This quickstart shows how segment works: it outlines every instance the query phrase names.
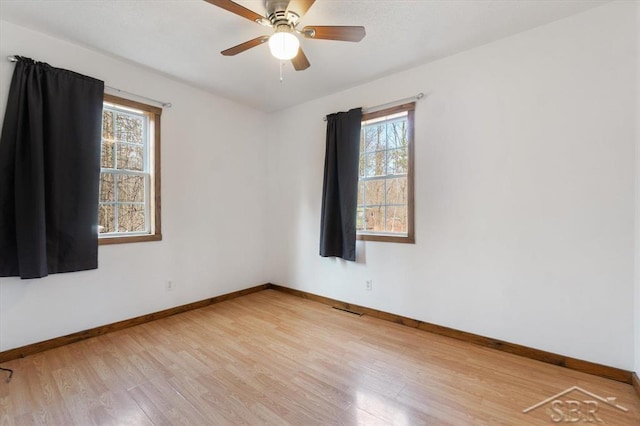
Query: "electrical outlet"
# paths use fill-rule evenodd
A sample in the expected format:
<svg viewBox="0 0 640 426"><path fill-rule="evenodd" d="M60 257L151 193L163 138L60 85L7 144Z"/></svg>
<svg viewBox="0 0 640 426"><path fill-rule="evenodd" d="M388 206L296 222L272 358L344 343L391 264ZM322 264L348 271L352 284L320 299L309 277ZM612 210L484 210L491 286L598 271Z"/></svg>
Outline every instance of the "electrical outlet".
<svg viewBox="0 0 640 426"><path fill-rule="evenodd" d="M166 291L173 291L175 287L175 283L173 281L169 280L167 280L166 283Z"/></svg>
<svg viewBox="0 0 640 426"><path fill-rule="evenodd" d="M372 291L372 280L366 280L366 290L368 291Z"/></svg>

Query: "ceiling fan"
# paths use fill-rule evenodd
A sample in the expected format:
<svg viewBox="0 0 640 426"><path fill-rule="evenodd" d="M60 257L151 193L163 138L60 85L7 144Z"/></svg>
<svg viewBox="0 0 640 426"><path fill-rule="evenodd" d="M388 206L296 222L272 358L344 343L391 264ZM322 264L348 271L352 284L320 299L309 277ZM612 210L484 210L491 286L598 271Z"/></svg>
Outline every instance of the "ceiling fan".
<svg viewBox="0 0 640 426"><path fill-rule="evenodd" d="M230 56L235 55L262 44L268 42L272 55L281 60L291 60L296 71L306 70L311 65L301 48L297 35L301 35L306 38L358 42L366 35L364 26L306 26L300 30L296 28L300 19L308 10L314 4L315 0L265 0L266 16L261 15L230 0L204 0L209 3L257 23L274 29L276 31L271 35L266 35L258 37L222 51L221 55Z"/></svg>

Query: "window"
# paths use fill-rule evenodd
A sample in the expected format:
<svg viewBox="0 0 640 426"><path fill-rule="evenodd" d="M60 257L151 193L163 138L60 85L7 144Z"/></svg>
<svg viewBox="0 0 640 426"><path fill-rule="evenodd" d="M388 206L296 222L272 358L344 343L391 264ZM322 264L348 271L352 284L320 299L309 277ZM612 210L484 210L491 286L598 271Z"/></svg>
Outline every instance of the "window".
<svg viewBox="0 0 640 426"><path fill-rule="evenodd" d="M362 118L357 211L357 238L361 240L414 243L413 208L413 135L415 102L365 114Z"/></svg>
<svg viewBox="0 0 640 426"><path fill-rule="evenodd" d="M105 94L103 108L101 155L101 165L98 231L100 244L107 244L161 240L160 213L160 123L161 109L152 106Z"/></svg>

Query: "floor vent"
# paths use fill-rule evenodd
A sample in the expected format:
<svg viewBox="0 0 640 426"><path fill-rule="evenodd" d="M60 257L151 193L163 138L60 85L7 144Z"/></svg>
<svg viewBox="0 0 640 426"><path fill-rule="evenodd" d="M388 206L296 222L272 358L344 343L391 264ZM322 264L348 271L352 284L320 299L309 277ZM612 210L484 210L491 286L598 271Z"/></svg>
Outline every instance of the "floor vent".
<svg viewBox="0 0 640 426"><path fill-rule="evenodd" d="M361 316L364 314L362 313L353 311L345 308L334 306L331 308L338 310L346 312L352 314L356 315Z"/></svg>

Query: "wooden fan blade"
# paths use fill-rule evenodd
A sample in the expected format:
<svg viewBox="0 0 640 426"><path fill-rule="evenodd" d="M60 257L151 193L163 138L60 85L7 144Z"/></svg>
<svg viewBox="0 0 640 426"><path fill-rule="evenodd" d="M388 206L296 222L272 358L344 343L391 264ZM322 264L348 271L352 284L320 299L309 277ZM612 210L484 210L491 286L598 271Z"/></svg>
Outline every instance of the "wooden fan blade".
<svg viewBox="0 0 640 426"><path fill-rule="evenodd" d="M228 0L204 0L211 4L219 7L240 16L250 20L258 23L264 19L264 16L260 15L255 12L240 5L232 1Z"/></svg>
<svg viewBox="0 0 640 426"><path fill-rule="evenodd" d="M285 12L293 11L301 17L308 11L310 7L314 4L315 0L290 0Z"/></svg>
<svg viewBox="0 0 640 426"><path fill-rule="evenodd" d="M240 44L236 46L232 47L221 52L222 55L227 56L233 56L264 43L269 40L269 36L261 36L256 38Z"/></svg>
<svg viewBox="0 0 640 426"><path fill-rule="evenodd" d="M343 41L358 42L362 40L366 34L364 26L305 26L302 31L305 37L309 38L318 39L334 40Z"/></svg>
<svg viewBox="0 0 640 426"><path fill-rule="evenodd" d="M310 67L310 64L307 58L302 49L303 48L299 48L298 53L291 61L296 71L301 71L306 69Z"/></svg>

